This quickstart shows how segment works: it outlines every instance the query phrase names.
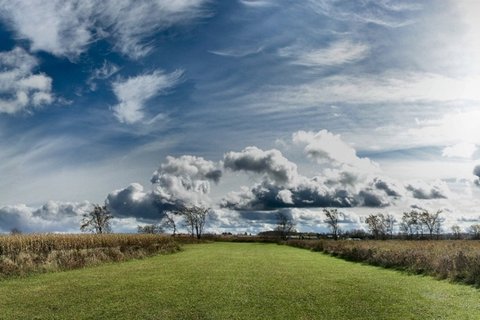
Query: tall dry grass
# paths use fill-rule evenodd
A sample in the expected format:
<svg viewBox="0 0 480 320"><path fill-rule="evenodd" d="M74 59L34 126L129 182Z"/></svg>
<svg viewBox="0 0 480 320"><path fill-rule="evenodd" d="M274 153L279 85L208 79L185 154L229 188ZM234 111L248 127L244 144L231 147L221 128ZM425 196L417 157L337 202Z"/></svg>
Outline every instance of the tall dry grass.
<svg viewBox="0 0 480 320"><path fill-rule="evenodd" d="M430 275L442 279L448 279L480 287L480 241L456 240L404 241L400 240L378 241L353 241L343 240L339 241L327 240L290 240L285 243L294 246L327 253L347 260L361 262L383 267L403 270L414 273Z"/></svg>
<svg viewBox="0 0 480 320"><path fill-rule="evenodd" d="M47 234L36 234L32 235L18 235L0 236L0 278L15 275L23 275L32 273L65 270L83 267L111 261L122 261L134 258L141 258L160 253L171 253L180 250L179 244L170 237L166 236L142 234L105 234L101 235L89 234L73 234L69 235Z"/></svg>

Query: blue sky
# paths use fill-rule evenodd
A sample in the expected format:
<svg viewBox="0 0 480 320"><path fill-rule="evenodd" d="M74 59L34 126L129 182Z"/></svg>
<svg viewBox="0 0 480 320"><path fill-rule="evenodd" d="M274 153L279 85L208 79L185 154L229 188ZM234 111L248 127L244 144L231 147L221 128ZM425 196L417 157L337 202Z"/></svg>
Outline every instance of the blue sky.
<svg viewBox="0 0 480 320"><path fill-rule="evenodd" d="M16 227L29 231L77 231L79 218L91 203L108 202L117 217L115 230L132 232L137 224L153 222L165 210L180 203L200 203L216 209L209 226L211 231L256 231L268 228L278 210L288 211L299 223L299 229L325 231L321 207L338 206L346 213L345 228L363 228L363 215L374 212L387 212L397 215L414 207L445 210L446 225L478 220L478 187L474 169L480 156L479 102L480 66L480 24L475 14L480 8L476 1L387 1L265 0L49 1L0 1L0 231Z"/></svg>

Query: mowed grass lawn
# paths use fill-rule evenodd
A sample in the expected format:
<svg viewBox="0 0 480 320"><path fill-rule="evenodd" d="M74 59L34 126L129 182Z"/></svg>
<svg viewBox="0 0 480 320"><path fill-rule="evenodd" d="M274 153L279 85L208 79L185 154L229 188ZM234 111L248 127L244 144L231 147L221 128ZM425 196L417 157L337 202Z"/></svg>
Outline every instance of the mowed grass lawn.
<svg viewBox="0 0 480 320"><path fill-rule="evenodd" d="M174 254L65 272L36 275L25 278L0 281L0 319L7 319L480 319L480 291L471 287L440 281L427 277L407 275L399 272L348 262L322 254L300 249L272 244L230 243L187 245L184 251Z"/></svg>

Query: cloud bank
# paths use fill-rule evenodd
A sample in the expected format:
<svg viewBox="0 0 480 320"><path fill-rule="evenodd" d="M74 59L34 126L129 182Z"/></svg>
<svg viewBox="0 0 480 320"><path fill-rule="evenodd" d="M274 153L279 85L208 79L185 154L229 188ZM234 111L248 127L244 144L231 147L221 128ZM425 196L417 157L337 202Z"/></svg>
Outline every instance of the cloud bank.
<svg viewBox="0 0 480 320"><path fill-rule="evenodd" d="M301 147L306 157L314 161L317 173L311 176L299 173L298 166L277 149L264 150L254 146L247 147L240 151L227 151L220 161L211 161L198 156L184 155L178 157L168 156L151 177L151 188L146 188L138 183L133 183L124 188L110 192L106 199L106 204L118 221L127 221L130 226L136 223L155 223L162 219L166 212L177 210L184 206L197 205L213 208L210 224L214 230L228 229L261 230L276 222L276 213L280 211L293 216L304 224L315 224L311 228L324 228L321 208L332 207L347 209L360 208L394 208L399 204L406 206L431 206L431 201L449 199L451 191L444 181L434 181L430 183L423 181L400 182L385 176L378 165L367 158L358 157L355 150L343 141L339 136L323 130L317 132L298 131L292 135L292 146ZM89 208L89 204L60 204L52 202L37 210L23 205L0 208L0 221L4 232L9 228L18 227L25 231L34 230L34 224L40 224L40 230L56 230L62 226L77 224L82 212ZM223 181L226 176L246 174L252 183L235 191L224 190L225 195L214 201L211 197L212 183L217 184L223 189ZM343 224L361 227L361 222L355 214L348 211ZM479 175L480 169L476 168L474 174ZM365 172L360 168L369 169Z"/></svg>
<svg viewBox="0 0 480 320"><path fill-rule="evenodd" d="M22 232L78 232L82 215L90 210L92 206L89 202L71 203L50 201L40 207L33 207L22 204L0 207L0 232L8 232L14 228L18 229Z"/></svg>

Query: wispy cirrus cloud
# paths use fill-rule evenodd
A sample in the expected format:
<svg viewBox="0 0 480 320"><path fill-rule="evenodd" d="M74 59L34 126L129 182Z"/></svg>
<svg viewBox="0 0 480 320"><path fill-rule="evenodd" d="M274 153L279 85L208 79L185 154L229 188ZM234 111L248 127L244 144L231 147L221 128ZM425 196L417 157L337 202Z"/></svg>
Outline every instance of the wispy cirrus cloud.
<svg viewBox="0 0 480 320"><path fill-rule="evenodd" d="M74 59L84 52L92 42L105 38L111 42L116 50L129 57L137 59L148 54L152 47L149 38L156 32L164 30L175 25L183 25L190 22L196 18L206 16L210 14L204 7L208 0L150 1L132 1L128 0L116 1L96 1L92 0L78 1L62 1L56 0L50 1L34 0L32 1L0 1L0 16L4 21L8 21L12 28L19 37L29 40L33 51L45 51L58 56L64 56Z"/></svg>
<svg viewBox="0 0 480 320"><path fill-rule="evenodd" d="M105 59L103 63L100 67L93 70L90 76L87 80L87 83L92 91L95 91L97 88L97 81L100 80L104 80L108 79L118 72L119 72L120 68L119 66L106 60Z"/></svg>
<svg viewBox="0 0 480 320"><path fill-rule="evenodd" d="M480 80L480 76L469 76L461 78L450 77L445 75L430 73L390 71L385 73L373 76L364 74L352 75L339 75L331 76L301 84L271 86L251 95L258 104L264 104L263 110L277 110L293 106L300 107L312 107L321 104L348 103L353 104L408 103L435 102L471 101L480 101L480 92L476 89Z"/></svg>
<svg viewBox="0 0 480 320"><path fill-rule="evenodd" d="M352 63L363 59L369 54L369 46L364 43L356 43L349 40L341 40L332 43L326 47L313 49L308 47L294 46L279 49L279 55L282 57L293 58L292 63L307 67L326 67Z"/></svg>
<svg viewBox="0 0 480 320"><path fill-rule="evenodd" d="M144 119L144 114L145 104L152 98L158 95L166 94L169 90L179 83L183 74L183 70L177 70L168 74L161 71L156 71L152 73L139 75L125 79L116 80L112 84L113 91L120 103L112 107L115 117L121 122L131 124L138 122Z"/></svg>
<svg viewBox="0 0 480 320"><path fill-rule="evenodd" d="M246 6L251 7L257 8L258 7L266 7L274 5L274 2L266 0L239 0L240 3Z"/></svg>
<svg viewBox="0 0 480 320"><path fill-rule="evenodd" d="M396 28L405 26L413 23L413 20L398 14L405 11L416 11L421 9L422 5L413 1L376 1L372 0L351 2L351 1L308 0L308 7L319 14L327 16L331 18L343 21L350 21L360 23L369 23L391 28Z"/></svg>

